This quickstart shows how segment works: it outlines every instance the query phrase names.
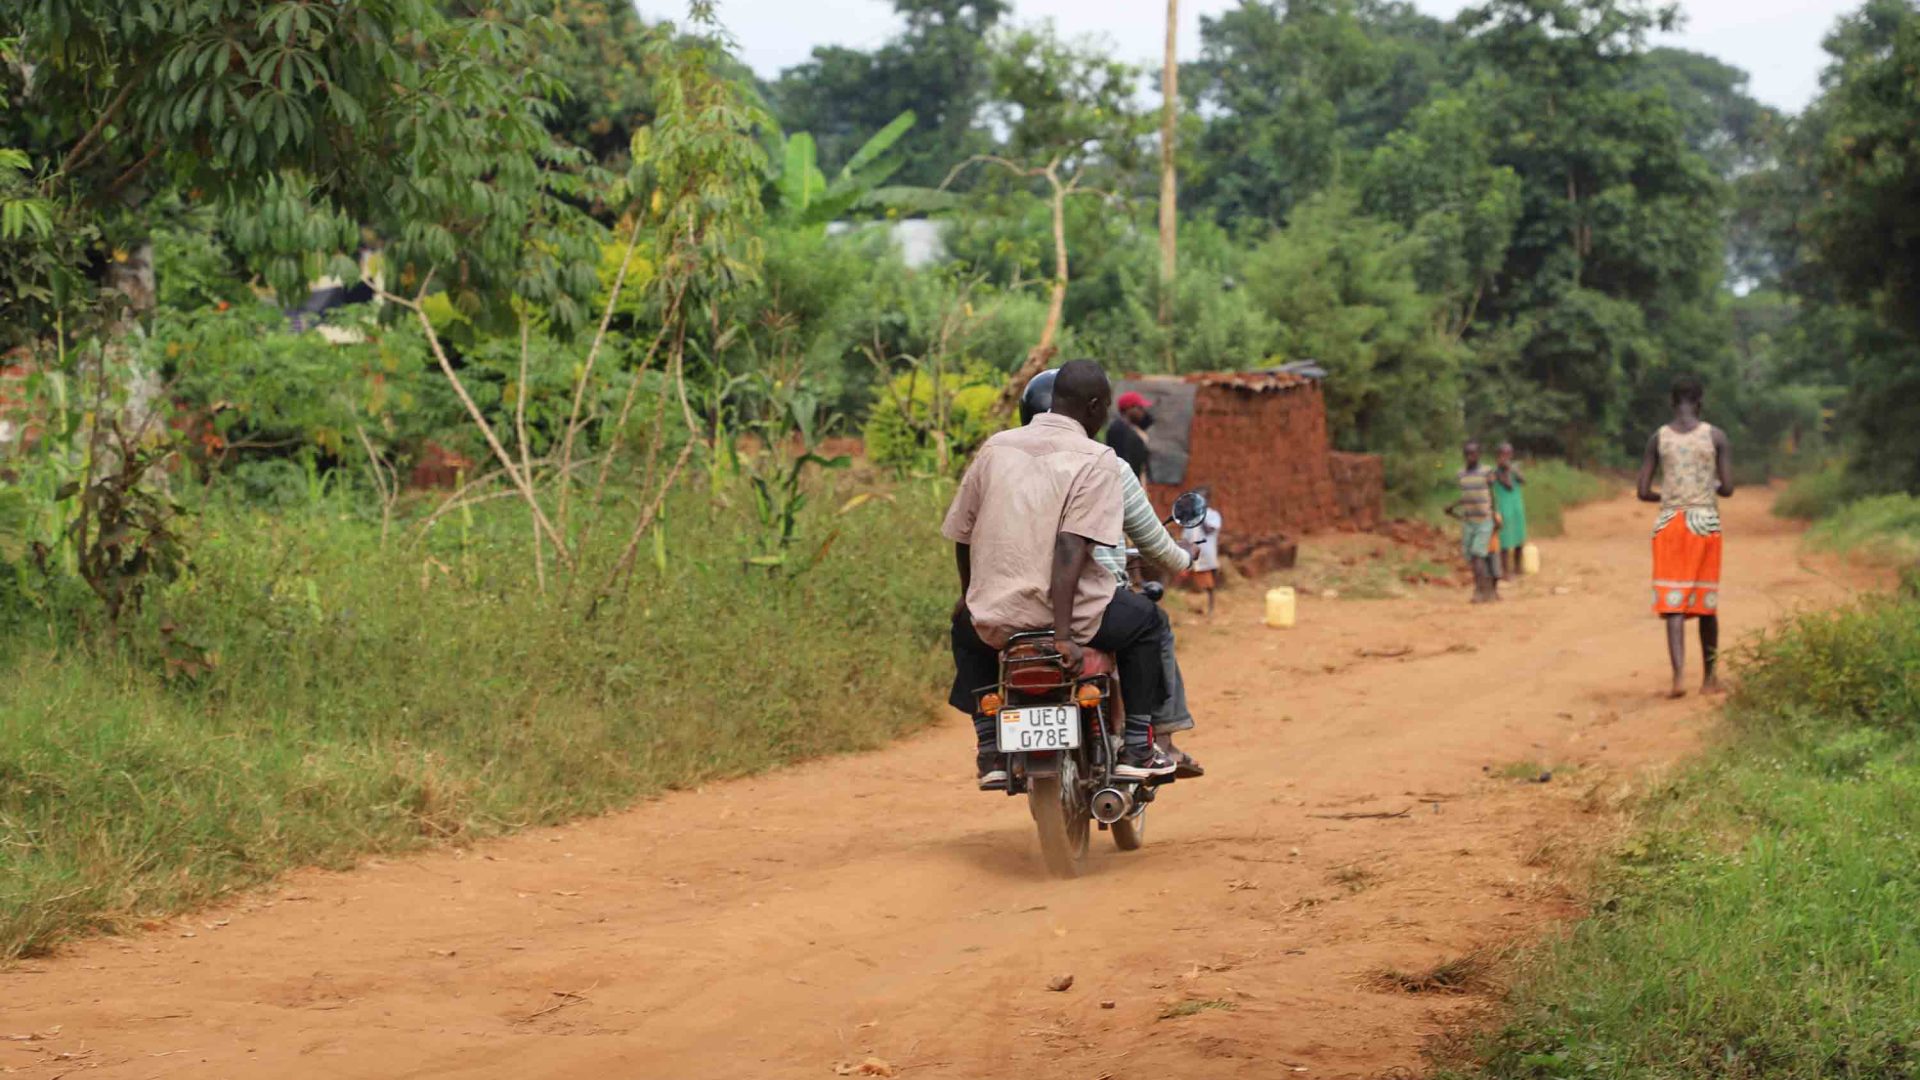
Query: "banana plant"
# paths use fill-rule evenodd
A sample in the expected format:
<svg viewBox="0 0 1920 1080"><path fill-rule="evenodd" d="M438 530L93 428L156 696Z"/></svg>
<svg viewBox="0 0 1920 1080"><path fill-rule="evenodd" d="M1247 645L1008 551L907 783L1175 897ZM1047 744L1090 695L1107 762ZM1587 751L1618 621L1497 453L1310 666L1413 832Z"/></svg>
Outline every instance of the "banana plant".
<svg viewBox="0 0 1920 1080"><path fill-rule="evenodd" d="M948 201L944 194L931 189L883 186L902 165L901 160L886 155L916 123L915 113L906 110L868 139L831 180L819 168L816 142L811 134L803 132L779 138L771 156L778 170L773 178L773 214L784 224L823 227L857 209L900 209L909 213L945 208Z"/></svg>

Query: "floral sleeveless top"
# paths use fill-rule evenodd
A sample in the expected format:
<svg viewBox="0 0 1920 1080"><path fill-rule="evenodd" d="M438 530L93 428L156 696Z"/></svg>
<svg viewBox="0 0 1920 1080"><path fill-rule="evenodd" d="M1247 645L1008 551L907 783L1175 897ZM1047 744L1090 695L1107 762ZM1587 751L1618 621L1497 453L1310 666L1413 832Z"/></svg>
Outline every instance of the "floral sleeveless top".
<svg viewBox="0 0 1920 1080"><path fill-rule="evenodd" d="M1661 512L1655 528L1656 534L1677 515L1685 513L1689 529L1700 535L1719 533L1717 457L1711 424L1702 422L1689 432L1681 433L1668 424L1658 431L1658 449L1661 466Z"/></svg>

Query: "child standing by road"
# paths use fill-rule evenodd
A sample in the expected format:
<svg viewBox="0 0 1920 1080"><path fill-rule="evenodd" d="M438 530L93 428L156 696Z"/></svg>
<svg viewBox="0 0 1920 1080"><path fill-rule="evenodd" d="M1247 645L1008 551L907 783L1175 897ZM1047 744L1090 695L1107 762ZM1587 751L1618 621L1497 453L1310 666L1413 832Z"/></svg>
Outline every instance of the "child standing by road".
<svg viewBox="0 0 1920 1080"><path fill-rule="evenodd" d="M1457 474L1461 495L1445 512L1463 523L1463 552L1473 573L1475 586L1472 603L1484 603L1498 600L1499 562L1492 552L1495 532L1499 526L1499 517L1495 508L1492 491L1494 470L1482 464L1480 442L1470 440L1463 446L1464 466Z"/></svg>
<svg viewBox="0 0 1920 1080"><path fill-rule="evenodd" d="M1214 611L1219 563L1219 543L1224 517L1210 504L1203 522L1200 526L1185 528L1183 538L1194 553L1191 575L1192 583L1205 592L1207 601L1206 613L1210 618ZM1211 490L1203 486L1199 491L1211 501Z"/></svg>
<svg viewBox="0 0 1920 1080"><path fill-rule="evenodd" d="M1527 541L1527 525L1523 487L1526 479L1515 461L1513 444L1502 442L1497 451L1497 466L1494 472L1492 489L1494 510L1498 521L1498 541L1501 575L1511 579L1519 576L1522 565L1522 549Z"/></svg>

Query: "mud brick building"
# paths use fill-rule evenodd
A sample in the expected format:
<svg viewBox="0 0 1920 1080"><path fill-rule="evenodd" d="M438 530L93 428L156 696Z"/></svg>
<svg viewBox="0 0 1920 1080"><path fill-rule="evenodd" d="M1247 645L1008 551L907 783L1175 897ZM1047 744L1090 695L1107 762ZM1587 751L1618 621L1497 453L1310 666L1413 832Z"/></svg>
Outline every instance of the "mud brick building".
<svg viewBox="0 0 1920 1080"><path fill-rule="evenodd" d="M1336 529L1370 530L1382 521L1384 492L1382 461L1376 456L1332 451L1320 381L1281 372L1219 373L1124 379L1120 390L1137 390L1155 403L1156 424L1148 434L1154 457L1148 475L1148 493L1165 514L1179 491L1209 486L1227 522L1224 551L1231 559L1285 546L1305 534Z"/></svg>

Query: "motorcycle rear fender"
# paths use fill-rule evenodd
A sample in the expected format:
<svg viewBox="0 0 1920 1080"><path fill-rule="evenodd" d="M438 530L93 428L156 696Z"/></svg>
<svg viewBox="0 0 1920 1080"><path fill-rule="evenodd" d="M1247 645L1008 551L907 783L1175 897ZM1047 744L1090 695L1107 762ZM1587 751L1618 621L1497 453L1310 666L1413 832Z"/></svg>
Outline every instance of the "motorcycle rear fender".
<svg viewBox="0 0 1920 1080"><path fill-rule="evenodd" d="M1013 774L1030 778L1054 778L1060 775L1060 756L1058 751L1044 751L1012 755L1013 763Z"/></svg>

